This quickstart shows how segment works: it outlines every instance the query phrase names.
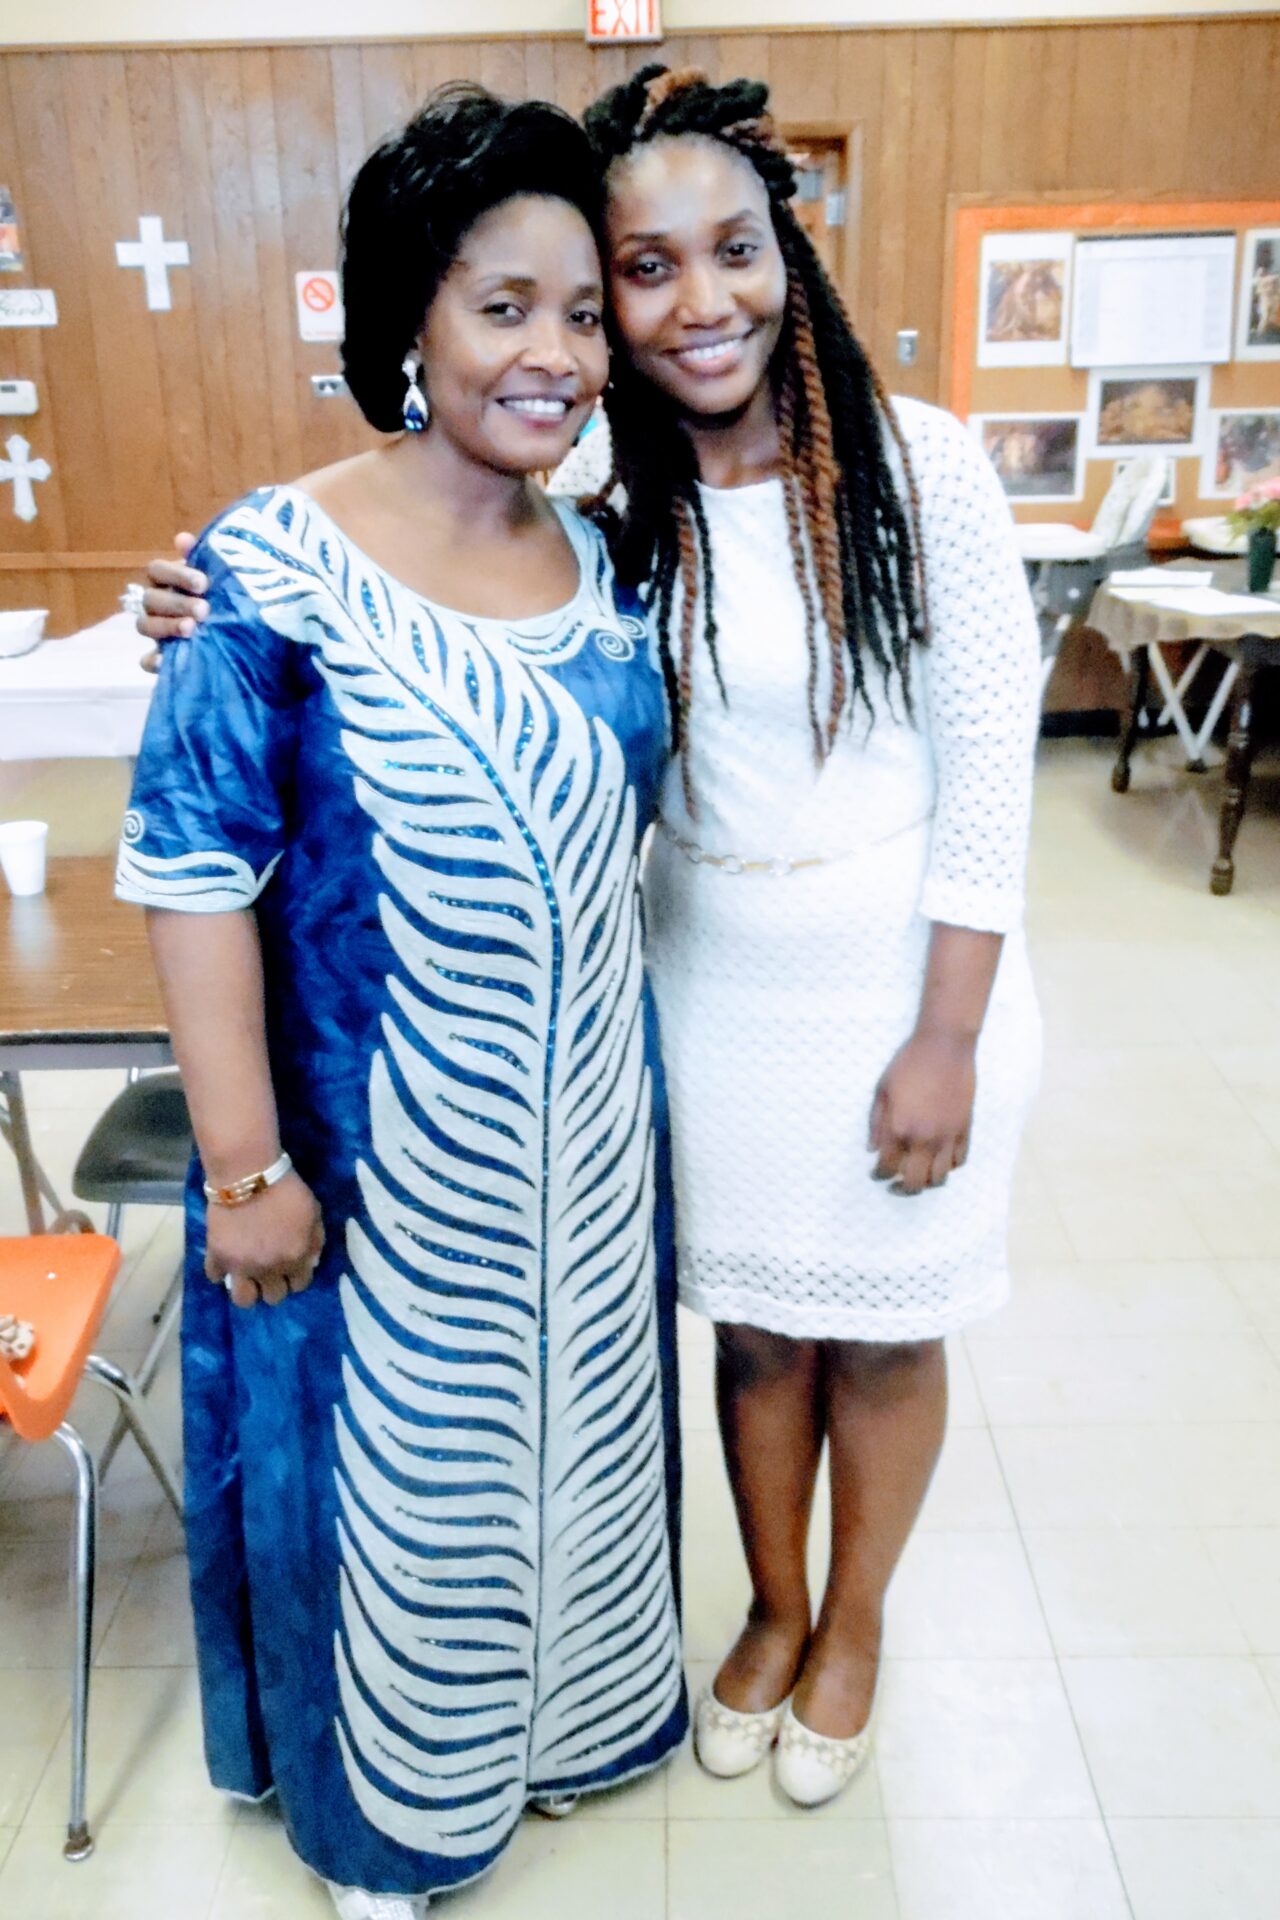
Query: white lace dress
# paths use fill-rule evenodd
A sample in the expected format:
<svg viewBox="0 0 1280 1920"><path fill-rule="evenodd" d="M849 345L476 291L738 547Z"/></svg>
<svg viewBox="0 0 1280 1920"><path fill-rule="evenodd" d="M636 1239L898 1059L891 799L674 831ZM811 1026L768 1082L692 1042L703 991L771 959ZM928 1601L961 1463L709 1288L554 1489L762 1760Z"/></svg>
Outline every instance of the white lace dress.
<svg viewBox="0 0 1280 1920"><path fill-rule="evenodd" d="M860 710L820 773L815 766L805 692L807 665L801 598L793 576L780 481L702 494L712 540L719 651L729 704L720 702L704 640L696 641L691 761L696 817L685 809L679 767L670 767L646 875L649 951L672 1106L681 1299L719 1322L744 1323L794 1336L889 1342L935 1338L996 1307L1008 1292L1006 1233L1013 1162L1038 1069L1040 1030L1021 928L1039 683L1037 633L1006 503L987 459L954 417L915 401L898 402L920 490L933 643L914 657L915 725L875 678L873 726ZM940 1188L909 1199L872 1180L867 1128L875 1085L916 1018L933 921L1001 932L1008 936L978 1052L978 1088L969 1161ZM776 864L777 871L739 872L698 855Z"/></svg>

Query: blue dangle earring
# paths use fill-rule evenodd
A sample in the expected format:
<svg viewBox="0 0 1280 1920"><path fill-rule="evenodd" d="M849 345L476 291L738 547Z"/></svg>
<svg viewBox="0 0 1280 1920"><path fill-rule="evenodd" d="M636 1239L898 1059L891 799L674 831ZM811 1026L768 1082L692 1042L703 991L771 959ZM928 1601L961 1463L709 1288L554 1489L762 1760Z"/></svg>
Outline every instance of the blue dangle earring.
<svg viewBox="0 0 1280 1920"><path fill-rule="evenodd" d="M426 430L429 418L429 407L420 383L421 361L417 353L411 350L402 361L402 370L406 379L406 390L402 405L402 413L405 430L411 433L420 433Z"/></svg>

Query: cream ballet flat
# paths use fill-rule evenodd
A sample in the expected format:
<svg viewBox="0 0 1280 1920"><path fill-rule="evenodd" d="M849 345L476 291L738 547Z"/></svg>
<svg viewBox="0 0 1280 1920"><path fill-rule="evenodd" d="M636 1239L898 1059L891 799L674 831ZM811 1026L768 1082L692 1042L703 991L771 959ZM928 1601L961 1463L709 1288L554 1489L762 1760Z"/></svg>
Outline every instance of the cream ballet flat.
<svg viewBox="0 0 1280 1920"><path fill-rule="evenodd" d="M326 1881L340 1920L423 1920L430 1902L427 1896L408 1896L376 1894L356 1887L346 1887Z"/></svg>
<svg viewBox="0 0 1280 1920"><path fill-rule="evenodd" d="M822 1736L809 1729L796 1717L788 1701L778 1738L774 1767L777 1784L797 1806L816 1807L838 1796L851 1782L868 1757L872 1746L872 1717L858 1734L847 1740Z"/></svg>
<svg viewBox="0 0 1280 1920"><path fill-rule="evenodd" d="M716 1777L726 1779L743 1776L758 1765L777 1739L789 1701L763 1713L742 1713L724 1706L716 1697L712 1686L708 1684L697 1704L694 1723L694 1742L696 1757L704 1770Z"/></svg>

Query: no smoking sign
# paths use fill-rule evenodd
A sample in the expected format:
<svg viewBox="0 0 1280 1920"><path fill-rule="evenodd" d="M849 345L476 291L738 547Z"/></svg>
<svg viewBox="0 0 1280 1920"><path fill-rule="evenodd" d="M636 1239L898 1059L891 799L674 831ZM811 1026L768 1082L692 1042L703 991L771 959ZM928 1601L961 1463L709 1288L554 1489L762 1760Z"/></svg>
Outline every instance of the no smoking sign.
<svg viewBox="0 0 1280 1920"><path fill-rule="evenodd" d="M306 270L295 274L295 287L299 334L302 341L319 342L336 342L341 340L344 328L344 318L337 272L332 270Z"/></svg>

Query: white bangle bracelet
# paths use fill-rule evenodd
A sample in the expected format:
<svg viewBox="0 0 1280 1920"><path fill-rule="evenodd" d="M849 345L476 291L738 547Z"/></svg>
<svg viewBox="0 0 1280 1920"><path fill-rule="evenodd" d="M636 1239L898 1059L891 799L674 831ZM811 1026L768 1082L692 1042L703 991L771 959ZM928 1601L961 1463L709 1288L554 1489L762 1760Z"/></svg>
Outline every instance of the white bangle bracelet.
<svg viewBox="0 0 1280 1920"><path fill-rule="evenodd" d="M292 1168L292 1160L287 1152L282 1152L278 1159L266 1169L225 1185L217 1186L205 1181L204 1186L205 1198L212 1204L232 1208L242 1206L264 1191L278 1183Z"/></svg>

